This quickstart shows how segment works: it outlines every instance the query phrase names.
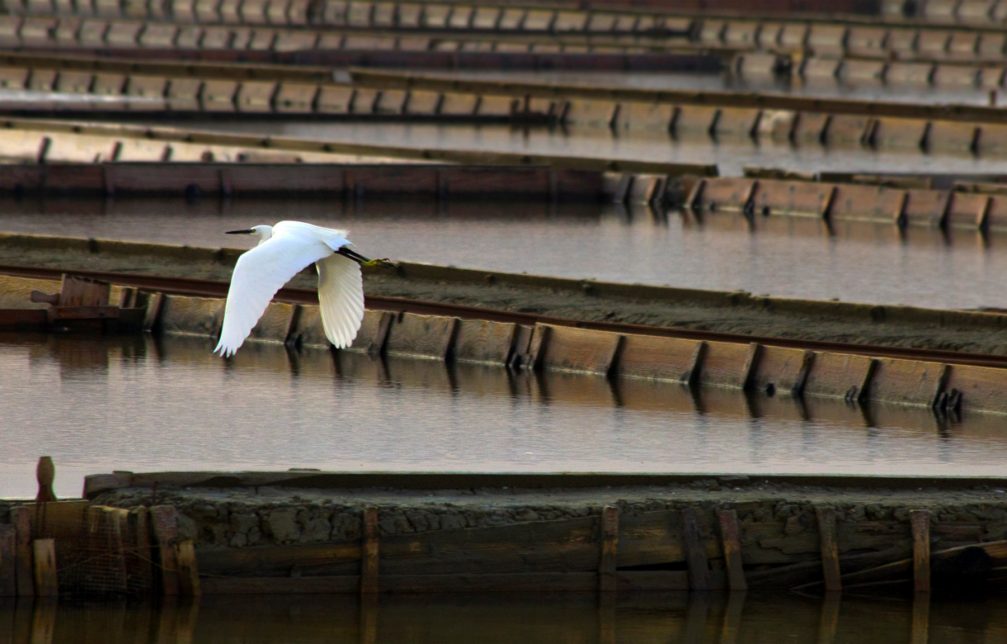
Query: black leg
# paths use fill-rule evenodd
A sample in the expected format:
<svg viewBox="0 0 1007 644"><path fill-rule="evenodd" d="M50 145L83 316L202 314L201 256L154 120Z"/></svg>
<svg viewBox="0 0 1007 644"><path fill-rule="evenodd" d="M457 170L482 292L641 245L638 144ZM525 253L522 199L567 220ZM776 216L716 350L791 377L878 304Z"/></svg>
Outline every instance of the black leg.
<svg viewBox="0 0 1007 644"><path fill-rule="evenodd" d="M345 246L343 246L336 252L363 265L373 263L370 259Z"/></svg>

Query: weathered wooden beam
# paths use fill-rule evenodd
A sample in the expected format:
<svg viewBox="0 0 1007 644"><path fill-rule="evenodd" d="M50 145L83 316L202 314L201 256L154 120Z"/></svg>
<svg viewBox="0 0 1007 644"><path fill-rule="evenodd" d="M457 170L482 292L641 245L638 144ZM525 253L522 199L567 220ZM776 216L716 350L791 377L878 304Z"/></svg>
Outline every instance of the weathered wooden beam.
<svg viewBox="0 0 1007 644"><path fill-rule="evenodd" d="M617 579L616 574L618 554L619 518L621 513L618 507L609 505L602 508L601 521L601 545L599 565L598 590L602 592L613 592L617 590Z"/></svg>
<svg viewBox="0 0 1007 644"><path fill-rule="evenodd" d="M16 558L16 531L13 525L0 525L0 597L17 596L17 586L16 577L17 573Z"/></svg>
<svg viewBox="0 0 1007 644"><path fill-rule="evenodd" d="M360 593L365 595L379 592L379 536L378 509L374 507L369 507L364 510L362 519L363 529L363 541L360 582Z"/></svg>
<svg viewBox="0 0 1007 644"><path fill-rule="evenodd" d="M175 546L178 540L177 511L173 506L162 506L150 507L150 516L155 542L158 548L158 562L160 570L161 586L162 593L167 596L179 595L180 584L176 550Z"/></svg>
<svg viewBox="0 0 1007 644"><path fill-rule="evenodd" d="M724 509L717 512L720 528L725 562L729 587L731 591L742 591L747 589L747 583L743 564L739 525L736 511L732 509Z"/></svg>
<svg viewBox="0 0 1007 644"><path fill-rule="evenodd" d="M127 558L127 566L128 574L138 588L153 590L153 564L149 522L149 512L147 508L142 506L129 511L127 520L125 541L129 550Z"/></svg>
<svg viewBox="0 0 1007 644"><path fill-rule="evenodd" d="M179 589L179 595L191 597L198 597L201 593L200 582L194 544L192 540L183 540L175 545L175 554L178 573Z"/></svg>
<svg viewBox="0 0 1007 644"><path fill-rule="evenodd" d="M835 511L831 508L816 506L815 510L817 519L820 539L822 565L825 590L829 592L840 592L842 587L836 532L836 520Z"/></svg>
<svg viewBox="0 0 1007 644"><path fill-rule="evenodd" d="M43 597L57 597L59 592L56 560L55 539L36 539L32 543L34 582L36 596Z"/></svg>
<svg viewBox="0 0 1007 644"><path fill-rule="evenodd" d="M689 574L689 584L691 590L709 590L711 586L708 561L704 540L702 538L697 510L691 507L687 507L682 510L683 530L683 537Z"/></svg>
<svg viewBox="0 0 1007 644"><path fill-rule="evenodd" d="M909 512L913 544L913 558L914 590L918 593L931 592L931 578L930 561L931 555L930 532L930 513L926 510L914 510Z"/></svg>
<svg viewBox="0 0 1007 644"><path fill-rule="evenodd" d="M32 510L24 505L10 509L11 521L15 529L16 584L18 596L31 596L35 595L32 556Z"/></svg>

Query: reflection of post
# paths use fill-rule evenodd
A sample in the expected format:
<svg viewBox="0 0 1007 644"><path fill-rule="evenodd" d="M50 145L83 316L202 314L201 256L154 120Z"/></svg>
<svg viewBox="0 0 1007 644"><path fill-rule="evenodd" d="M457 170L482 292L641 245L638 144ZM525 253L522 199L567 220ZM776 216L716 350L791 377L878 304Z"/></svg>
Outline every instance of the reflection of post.
<svg viewBox="0 0 1007 644"><path fill-rule="evenodd" d="M161 602L157 637L154 641L158 644L189 644L194 641L195 628L198 618L198 599L186 598L179 598L175 596L165 596Z"/></svg>
<svg viewBox="0 0 1007 644"><path fill-rule="evenodd" d="M929 640L929 618L930 598L929 594L923 593L916 593L914 597L912 612L911 637L910 642L913 644L927 644Z"/></svg>
<svg viewBox="0 0 1007 644"><path fill-rule="evenodd" d="M56 621L57 599L54 597L40 597L35 600L32 616L31 637L30 644L48 644L54 641L55 625Z"/></svg>
<svg viewBox="0 0 1007 644"><path fill-rule="evenodd" d="M599 633L598 640L599 644L615 644L617 640L616 619L617 594L612 592L600 592L598 595L598 601L597 605L598 613L598 623Z"/></svg>
<svg viewBox="0 0 1007 644"><path fill-rule="evenodd" d="M361 595L360 602L360 640L361 644L375 644L377 640L379 601L379 595L376 593L367 593Z"/></svg>
<svg viewBox="0 0 1007 644"><path fill-rule="evenodd" d="M743 610L746 596L745 592L735 592L728 593L728 597L724 615L720 639L721 644L733 644L737 641L740 630Z"/></svg>
<svg viewBox="0 0 1007 644"><path fill-rule="evenodd" d="M684 644L701 644L707 641L705 635L709 610L710 596L708 592L691 592L689 596L684 633L683 637L680 641Z"/></svg>
<svg viewBox="0 0 1007 644"><path fill-rule="evenodd" d="M829 644L836 641L841 601L841 595L837 593L826 593L822 602L820 616L818 640L818 644Z"/></svg>

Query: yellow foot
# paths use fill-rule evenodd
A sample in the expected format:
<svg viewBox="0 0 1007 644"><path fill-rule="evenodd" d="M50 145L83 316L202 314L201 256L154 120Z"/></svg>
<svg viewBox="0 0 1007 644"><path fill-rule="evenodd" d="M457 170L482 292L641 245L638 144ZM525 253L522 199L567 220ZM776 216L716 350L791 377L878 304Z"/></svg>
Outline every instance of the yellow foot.
<svg viewBox="0 0 1007 644"><path fill-rule="evenodd" d="M362 263L362 266L369 267L379 266L384 265L395 265L392 261L386 258L380 258L376 259L372 259Z"/></svg>

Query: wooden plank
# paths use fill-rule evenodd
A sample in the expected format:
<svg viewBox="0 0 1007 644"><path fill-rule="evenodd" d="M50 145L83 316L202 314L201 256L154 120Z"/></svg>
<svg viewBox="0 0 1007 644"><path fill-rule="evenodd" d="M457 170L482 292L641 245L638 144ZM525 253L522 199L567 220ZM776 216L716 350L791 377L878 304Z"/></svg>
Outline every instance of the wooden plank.
<svg viewBox="0 0 1007 644"><path fill-rule="evenodd" d="M205 575L223 576L234 575L262 576L287 574L291 569L311 570L313 574L356 574L359 569L362 547L359 542L292 545L248 546L239 548L225 547L201 547L197 552L199 568ZM328 572L334 568L339 572Z"/></svg>
<svg viewBox="0 0 1007 644"><path fill-rule="evenodd" d="M742 591L747 589L747 583L743 566L740 532L736 511L733 509L717 510L721 534L724 557L730 591Z"/></svg>
<svg viewBox="0 0 1007 644"><path fill-rule="evenodd" d="M13 525L0 525L0 597L17 596L17 586L16 577L17 573L16 556L16 531Z"/></svg>
<svg viewBox="0 0 1007 644"><path fill-rule="evenodd" d="M126 542L130 551L130 555L127 559L127 571L134 587L142 589L146 592L153 591L153 566L152 551L150 539L149 510L142 506L130 510L127 517L126 536Z"/></svg>
<svg viewBox="0 0 1007 644"><path fill-rule="evenodd" d="M32 542L32 546L35 595L41 597L55 597L59 594L56 560L55 539L37 539Z"/></svg>
<svg viewBox="0 0 1007 644"><path fill-rule="evenodd" d="M825 588L826 592L840 592L842 586L836 532L836 520L835 511L831 508L816 506L815 510L818 524L821 552L822 565Z"/></svg>
<svg viewBox="0 0 1007 644"><path fill-rule="evenodd" d="M683 537L689 574L689 585L691 590L710 590L710 580L708 558L701 533L697 511L693 508L687 507L682 510L683 530Z"/></svg>
<svg viewBox="0 0 1007 644"><path fill-rule="evenodd" d="M379 517L377 507L368 507L363 511L362 523L363 545L362 550L360 584L360 593L365 595L377 593L379 589Z"/></svg>
<svg viewBox="0 0 1007 644"><path fill-rule="evenodd" d="M175 555L178 574L179 595L191 597L198 597L201 593L197 561L193 540L183 540L175 545Z"/></svg>
<svg viewBox="0 0 1007 644"><path fill-rule="evenodd" d="M177 511L173 506L160 505L150 507L150 516L154 536L158 549L158 556L156 560L160 568L161 588L163 594L167 596L179 595L180 583L175 546L178 538Z"/></svg>
<svg viewBox="0 0 1007 644"><path fill-rule="evenodd" d="M913 544L913 556L914 590L918 593L926 593L931 591L930 574L930 558L931 554L930 535L930 513L926 510L914 510L909 512Z"/></svg>
<svg viewBox="0 0 1007 644"><path fill-rule="evenodd" d="M599 565L598 590L602 592L611 592L617 589L616 570L618 556L619 518L620 512L618 507L609 505L603 508L601 518L601 547Z"/></svg>
<svg viewBox="0 0 1007 644"><path fill-rule="evenodd" d="M548 329L548 333L542 336L547 339L541 348L538 363L541 368L549 370L558 370L602 374L608 374L611 370L622 339L621 334L590 329L582 329L573 327L549 325L537 325Z"/></svg>
<svg viewBox="0 0 1007 644"><path fill-rule="evenodd" d="M15 530L16 583L18 596L31 596L35 595L34 586L32 555L32 525L31 508L24 506L20 506L11 509L10 514Z"/></svg>

